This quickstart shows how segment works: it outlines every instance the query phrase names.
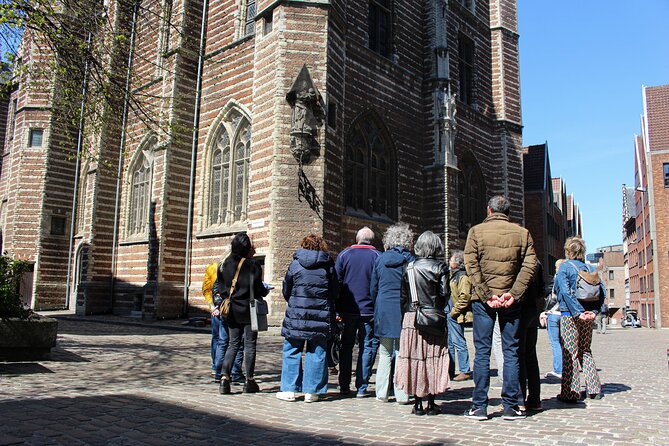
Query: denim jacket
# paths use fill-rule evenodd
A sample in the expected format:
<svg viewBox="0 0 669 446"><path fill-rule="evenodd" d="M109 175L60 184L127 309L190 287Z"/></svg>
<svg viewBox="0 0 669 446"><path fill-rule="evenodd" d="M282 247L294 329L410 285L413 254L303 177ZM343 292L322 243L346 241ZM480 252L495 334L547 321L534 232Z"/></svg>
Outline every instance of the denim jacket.
<svg viewBox="0 0 669 446"><path fill-rule="evenodd" d="M604 287L600 284L600 300L596 302L583 303L578 300L574 291L578 274L577 270L590 270L588 266L579 260L568 260L560 266L555 278L555 284L560 310L563 313L568 313L572 316L577 317L582 313L586 311L599 312L606 296Z"/></svg>

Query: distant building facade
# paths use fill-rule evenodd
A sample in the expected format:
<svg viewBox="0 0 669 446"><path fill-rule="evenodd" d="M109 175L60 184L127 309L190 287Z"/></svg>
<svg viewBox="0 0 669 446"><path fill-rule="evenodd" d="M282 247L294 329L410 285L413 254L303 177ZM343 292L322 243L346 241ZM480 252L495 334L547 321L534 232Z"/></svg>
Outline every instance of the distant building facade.
<svg viewBox="0 0 669 446"><path fill-rule="evenodd" d="M557 259L564 258L564 245L567 235L567 217L565 211L567 199L565 182L560 178L552 178L548 148L548 143L539 145L529 146L524 149L523 157L525 204L525 224L532 236L536 253L543 266L546 283L550 283L555 273L555 263Z"/></svg>
<svg viewBox="0 0 669 446"><path fill-rule="evenodd" d="M624 254L622 245L616 246L607 248L616 248L599 251L602 255L598 261L597 270L599 271L603 285L606 290L606 303L609 309L609 315L611 319L615 319L617 324L623 317L626 304L625 285L625 273Z"/></svg>
<svg viewBox="0 0 669 446"><path fill-rule="evenodd" d="M664 210L669 207L669 106L669 85L642 88L644 111L641 120L641 133L634 138L635 168L634 206L630 206L631 194L625 187L623 207L623 238L627 243L627 266L630 283L630 307L638 312L643 325L656 328L669 327L669 218Z"/></svg>
<svg viewBox="0 0 669 446"><path fill-rule="evenodd" d="M523 223L523 187L517 17L515 0L402 2L384 0L324 1L239 0L223 3L174 1L148 3L134 22L130 1L107 1L109 18L134 45L120 46L109 62L122 77L131 68L130 89L151 98L143 111L158 118L158 126L147 126L133 108L126 117L122 106L103 111L105 126L91 131L90 156L77 162L74 149L51 118L59 111L51 90L34 90L21 78L5 104L7 110L0 185L2 250L35 263L31 306L36 309L71 308L80 314L111 313L164 318L204 308L199 290L205 265L226 255L233 234L246 231L253 239L268 282L279 284L300 240L309 233L321 234L336 252L354 242L356 229L368 224L380 235L393 221L406 221L419 231L430 229L442 234L449 248L463 247L468 229L485 218L486 199L498 193L511 196L513 220ZM38 63L54 54L42 54L28 31L22 44L22 61ZM280 319L285 302L278 292L272 293L270 305L272 316ZM202 6L208 5L204 53L199 55Z"/></svg>

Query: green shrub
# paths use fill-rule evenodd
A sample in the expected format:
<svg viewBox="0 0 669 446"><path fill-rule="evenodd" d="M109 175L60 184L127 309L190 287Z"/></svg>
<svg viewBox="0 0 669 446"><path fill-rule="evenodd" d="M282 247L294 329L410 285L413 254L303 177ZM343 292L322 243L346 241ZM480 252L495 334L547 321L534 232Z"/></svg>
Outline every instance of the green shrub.
<svg viewBox="0 0 669 446"><path fill-rule="evenodd" d="M29 315L29 311L24 309L19 290L20 283L23 273L29 269L29 263L21 260L15 260L8 256L2 255L0 258L0 317L4 318L9 317L17 317L24 318Z"/></svg>

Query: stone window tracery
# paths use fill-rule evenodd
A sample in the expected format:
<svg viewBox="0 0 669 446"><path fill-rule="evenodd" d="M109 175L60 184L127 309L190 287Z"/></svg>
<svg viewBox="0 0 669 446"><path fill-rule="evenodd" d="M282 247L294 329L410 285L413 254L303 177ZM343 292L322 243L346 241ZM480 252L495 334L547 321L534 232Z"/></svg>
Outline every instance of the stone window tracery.
<svg viewBox="0 0 669 446"><path fill-rule="evenodd" d="M246 220L250 155L251 145L251 126L249 121L239 113L234 111L227 120L220 124L212 147L210 171L209 200L207 219L208 226L228 225Z"/></svg>
<svg viewBox="0 0 669 446"><path fill-rule="evenodd" d="M375 119L364 118L358 120L353 124L349 133L345 156L345 205L349 210L363 212L372 217L395 218L393 161L390 138L386 130L379 125Z"/></svg>
<svg viewBox="0 0 669 446"><path fill-rule="evenodd" d="M152 162L147 155L146 151L144 149L137 157L129 173L130 183L130 193L128 213L128 223L126 232L128 237L144 235L148 233L148 222L151 197Z"/></svg>
<svg viewBox="0 0 669 446"><path fill-rule="evenodd" d="M482 222L486 216L486 191L483 176L475 160L468 158L461 163L459 167L458 195L459 199L459 226L461 238L466 238L468 232L471 227Z"/></svg>

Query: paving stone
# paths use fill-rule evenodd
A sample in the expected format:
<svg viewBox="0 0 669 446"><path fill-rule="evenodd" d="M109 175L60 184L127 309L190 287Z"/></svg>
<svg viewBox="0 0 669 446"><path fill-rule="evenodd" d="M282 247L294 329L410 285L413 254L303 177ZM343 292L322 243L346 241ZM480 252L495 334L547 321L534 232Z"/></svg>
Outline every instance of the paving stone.
<svg viewBox="0 0 669 446"><path fill-rule="evenodd" d="M279 387L282 337L261 336L258 345L257 378L264 392L254 395L242 394L239 386L234 387L235 395L219 396L217 386L210 383L209 333L160 330L150 327L108 325L77 321L62 321L54 360L39 363L51 371L48 382L36 374L0 376L0 444L105 444L121 446L147 444L261 444L282 445L341 444L460 444L464 445L515 444L568 445L579 444L666 445L669 428L669 384L665 352L669 342L669 331L633 330L612 330L605 336L594 336L593 350L603 383L604 399L576 407L566 407L555 400L560 384L544 379L542 389L544 410L522 421L508 422L501 418L500 390L490 390L490 421L479 422L466 419L461 414L469 407L473 381L452 383L449 391L436 399L443 413L436 417L417 417L411 414L411 406L382 403L373 399L338 398L337 376L330 376L330 397L315 404L281 402L272 393ZM539 334L538 351L542 373L550 369L551 355L546 333L542 330ZM473 361L471 331L466 333Z"/></svg>

